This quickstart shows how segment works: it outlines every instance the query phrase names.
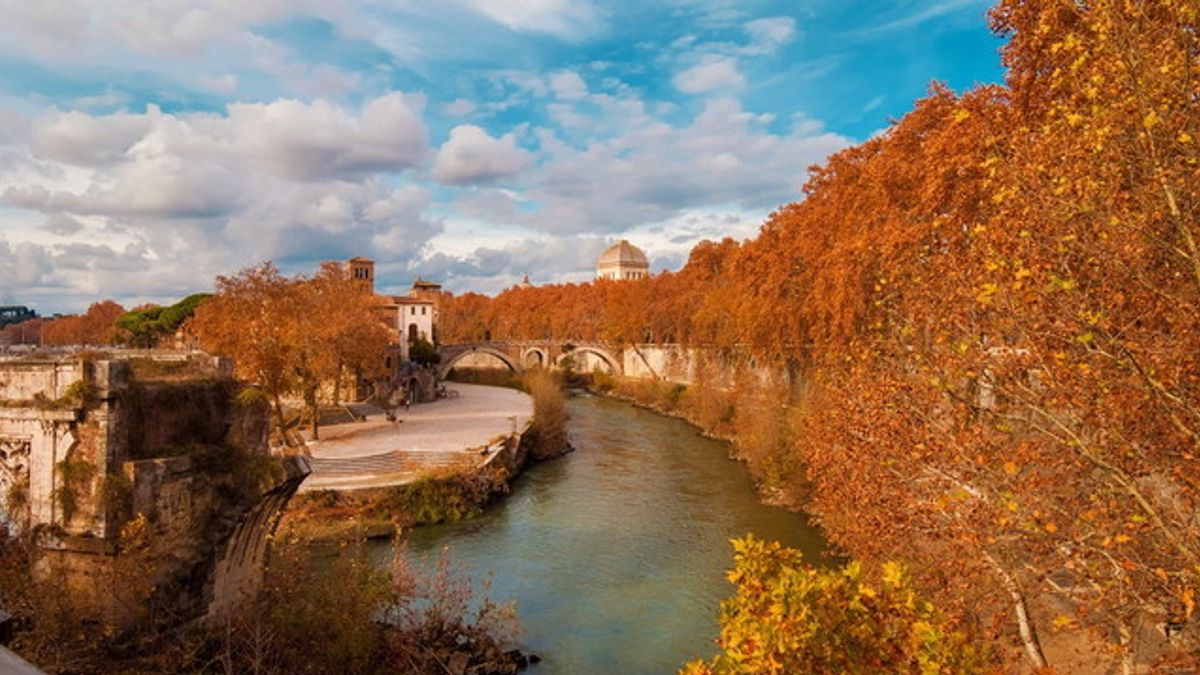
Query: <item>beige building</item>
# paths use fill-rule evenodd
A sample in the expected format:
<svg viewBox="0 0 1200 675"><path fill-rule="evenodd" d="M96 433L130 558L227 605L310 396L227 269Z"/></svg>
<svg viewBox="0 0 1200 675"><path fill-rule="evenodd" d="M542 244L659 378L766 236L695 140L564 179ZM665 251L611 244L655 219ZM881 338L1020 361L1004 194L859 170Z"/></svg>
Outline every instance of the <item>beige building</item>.
<svg viewBox="0 0 1200 675"><path fill-rule="evenodd" d="M438 284L417 278L408 294L403 296L380 295L375 292L375 264L373 260L356 256L345 263L348 276L361 283L366 291L373 294L380 300L379 311L380 319L393 331L394 341L387 359L389 370L393 370L409 359L411 345L420 338L436 345L437 341L437 298L442 286Z"/></svg>
<svg viewBox="0 0 1200 675"><path fill-rule="evenodd" d="M600 256L597 262L597 279L630 280L643 279L649 277L649 264L644 252L626 240L622 240L606 249Z"/></svg>

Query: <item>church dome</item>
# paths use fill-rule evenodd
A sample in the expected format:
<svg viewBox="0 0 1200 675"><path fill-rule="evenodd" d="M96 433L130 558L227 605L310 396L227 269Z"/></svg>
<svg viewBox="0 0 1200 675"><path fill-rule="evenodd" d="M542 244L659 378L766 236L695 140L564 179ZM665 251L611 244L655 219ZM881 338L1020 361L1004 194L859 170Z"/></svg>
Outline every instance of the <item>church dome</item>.
<svg viewBox="0 0 1200 675"><path fill-rule="evenodd" d="M601 254L597 262L597 278L616 280L634 280L647 278L649 274L649 265L645 254L638 248L624 239L608 248Z"/></svg>
<svg viewBox="0 0 1200 675"><path fill-rule="evenodd" d="M648 261L644 252L624 239L608 248L601 254L598 260L598 265L625 265L648 266Z"/></svg>

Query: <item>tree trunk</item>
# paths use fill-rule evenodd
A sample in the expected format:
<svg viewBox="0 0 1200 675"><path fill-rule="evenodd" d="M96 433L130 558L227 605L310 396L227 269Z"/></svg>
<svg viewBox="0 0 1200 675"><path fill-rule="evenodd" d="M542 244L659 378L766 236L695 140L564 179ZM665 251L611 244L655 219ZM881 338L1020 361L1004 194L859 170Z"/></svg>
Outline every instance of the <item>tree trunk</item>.
<svg viewBox="0 0 1200 675"><path fill-rule="evenodd" d="M1121 671L1122 675L1134 675L1136 668L1133 640L1133 632L1128 621L1122 621L1119 627L1119 634L1121 649Z"/></svg>
<svg viewBox="0 0 1200 675"><path fill-rule="evenodd" d="M339 363L336 369L335 374L333 393L333 405L336 406L340 405L341 399L341 393L343 370L344 369L343 365Z"/></svg>
<svg viewBox="0 0 1200 675"><path fill-rule="evenodd" d="M645 366L651 373L653 378L657 380L659 376L655 369L650 365L647 359L638 347L636 343L631 343L632 348L642 361Z"/></svg>
<svg viewBox="0 0 1200 675"><path fill-rule="evenodd" d="M1020 589L1011 575L989 554L985 552L982 556L991 566L1012 598L1020 636L1028 658L1036 668L1046 668L1047 664L1034 626L1030 620L1026 603Z"/></svg>
<svg viewBox="0 0 1200 675"><path fill-rule="evenodd" d="M319 439L319 404L316 391L316 386L310 388L306 397L309 405L311 417L311 423L310 427L311 435L311 439L315 441Z"/></svg>
<svg viewBox="0 0 1200 675"><path fill-rule="evenodd" d="M273 407L276 418L276 423L285 446L290 447L294 447L287 432L286 426L286 422L283 411L281 399L277 394L273 394Z"/></svg>

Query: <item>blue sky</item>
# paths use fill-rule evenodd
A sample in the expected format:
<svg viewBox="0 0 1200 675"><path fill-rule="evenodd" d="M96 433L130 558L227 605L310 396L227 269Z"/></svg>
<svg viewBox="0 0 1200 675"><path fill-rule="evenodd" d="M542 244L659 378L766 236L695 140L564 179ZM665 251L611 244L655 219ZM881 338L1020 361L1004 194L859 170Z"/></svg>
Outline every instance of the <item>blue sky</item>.
<svg viewBox="0 0 1200 675"><path fill-rule="evenodd" d="M958 90L1002 79L997 41L986 28L987 3L971 0L863 2L686 0L603 3L596 0L473 0L417 1L205 0L194 2L127 0L0 0L0 243L0 303L32 304L43 312L76 310L103 296L126 302L164 301L210 287L213 277L270 258L287 271L310 271L319 260L365 255L378 259L380 284L400 292L417 273L457 290L495 292L528 274L536 282L587 279L596 254L614 239L626 237L646 250L656 269L676 269L701 238L750 237L773 207L798 199L808 166L887 127L938 79Z"/></svg>

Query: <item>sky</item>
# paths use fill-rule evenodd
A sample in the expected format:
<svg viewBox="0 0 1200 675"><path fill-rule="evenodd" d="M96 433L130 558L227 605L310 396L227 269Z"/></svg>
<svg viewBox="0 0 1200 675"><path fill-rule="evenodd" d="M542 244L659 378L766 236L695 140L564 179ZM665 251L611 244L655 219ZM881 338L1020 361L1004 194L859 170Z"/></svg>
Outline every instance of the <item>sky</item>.
<svg viewBox="0 0 1200 675"><path fill-rule="evenodd" d="M287 273L310 273L320 261L366 256L377 260L377 287L401 293L418 274L453 291L497 292L528 275L535 284L592 278L596 256L621 237L646 250L654 271L679 268L698 240L752 237L773 208L800 199L808 167L887 128L938 80L958 91L1002 80L998 40L988 31L985 0L641 0L633 3L592 0L152 0L0 0L0 304L26 304L43 313L78 311L105 297L125 303L168 302L211 287L215 277L270 259Z"/></svg>

